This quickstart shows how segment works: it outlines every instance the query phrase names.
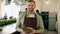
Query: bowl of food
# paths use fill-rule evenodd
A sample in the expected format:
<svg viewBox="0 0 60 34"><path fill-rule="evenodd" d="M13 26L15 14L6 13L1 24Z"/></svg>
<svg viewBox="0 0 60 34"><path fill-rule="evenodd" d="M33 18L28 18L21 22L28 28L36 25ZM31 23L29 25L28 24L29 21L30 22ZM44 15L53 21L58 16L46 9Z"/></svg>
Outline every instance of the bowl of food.
<svg viewBox="0 0 60 34"><path fill-rule="evenodd" d="M23 29L26 33L30 33L33 32L33 28L29 27L27 27Z"/></svg>

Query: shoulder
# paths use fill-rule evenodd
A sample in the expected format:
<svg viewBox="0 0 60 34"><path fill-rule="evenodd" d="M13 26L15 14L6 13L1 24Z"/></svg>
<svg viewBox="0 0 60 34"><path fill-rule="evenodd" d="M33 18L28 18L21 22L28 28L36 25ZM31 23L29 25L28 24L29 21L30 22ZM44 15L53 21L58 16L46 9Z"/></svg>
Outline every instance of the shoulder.
<svg viewBox="0 0 60 34"><path fill-rule="evenodd" d="M20 18L24 16L26 13L27 12L23 12L21 11L19 16Z"/></svg>
<svg viewBox="0 0 60 34"><path fill-rule="evenodd" d="M41 15L40 15L36 13L36 15L38 18L42 18Z"/></svg>
<svg viewBox="0 0 60 34"><path fill-rule="evenodd" d="M20 15L24 13L23 11L20 11L19 14Z"/></svg>

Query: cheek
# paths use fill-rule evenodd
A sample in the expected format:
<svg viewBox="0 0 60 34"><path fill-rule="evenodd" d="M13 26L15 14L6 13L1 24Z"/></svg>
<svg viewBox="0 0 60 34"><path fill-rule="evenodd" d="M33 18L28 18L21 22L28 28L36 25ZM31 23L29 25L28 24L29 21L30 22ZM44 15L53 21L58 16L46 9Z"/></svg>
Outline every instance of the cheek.
<svg viewBox="0 0 60 34"><path fill-rule="evenodd" d="M35 9L35 7L32 8Z"/></svg>
<svg viewBox="0 0 60 34"><path fill-rule="evenodd" d="M35 6L27 6L28 9L35 9Z"/></svg>
<svg viewBox="0 0 60 34"><path fill-rule="evenodd" d="M36 6L33 7L36 8Z"/></svg>

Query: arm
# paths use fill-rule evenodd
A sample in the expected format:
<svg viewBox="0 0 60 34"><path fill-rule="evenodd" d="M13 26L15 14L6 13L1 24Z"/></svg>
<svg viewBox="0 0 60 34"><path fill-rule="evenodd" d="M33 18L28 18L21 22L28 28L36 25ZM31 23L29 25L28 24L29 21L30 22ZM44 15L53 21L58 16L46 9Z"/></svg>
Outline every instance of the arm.
<svg viewBox="0 0 60 34"><path fill-rule="evenodd" d="M42 16L38 16L38 30L34 30L35 33L43 33L44 30L43 21L41 17Z"/></svg>
<svg viewBox="0 0 60 34"><path fill-rule="evenodd" d="M17 20L17 23L16 26L17 24L16 29L18 32L23 32L23 31L21 27L21 23L20 19L21 21L20 15Z"/></svg>
<svg viewBox="0 0 60 34"><path fill-rule="evenodd" d="M43 33L44 32L44 28L43 21L41 16L39 16L39 24L38 25L40 33Z"/></svg>
<svg viewBox="0 0 60 34"><path fill-rule="evenodd" d="M18 18L17 23L16 30L22 33L24 32L22 28L22 21L21 23L22 17L25 17L22 15L25 15L25 12L21 12Z"/></svg>

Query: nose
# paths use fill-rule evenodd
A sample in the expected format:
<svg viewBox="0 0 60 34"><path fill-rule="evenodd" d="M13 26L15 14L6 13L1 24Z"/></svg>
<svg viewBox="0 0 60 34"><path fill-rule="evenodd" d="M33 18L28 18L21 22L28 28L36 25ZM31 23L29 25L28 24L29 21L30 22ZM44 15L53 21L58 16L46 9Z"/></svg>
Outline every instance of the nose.
<svg viewBox="0 0 60 34"><path fill-rule="evenodd" d="M29 7L32 8L32 6Z"/></svg>

